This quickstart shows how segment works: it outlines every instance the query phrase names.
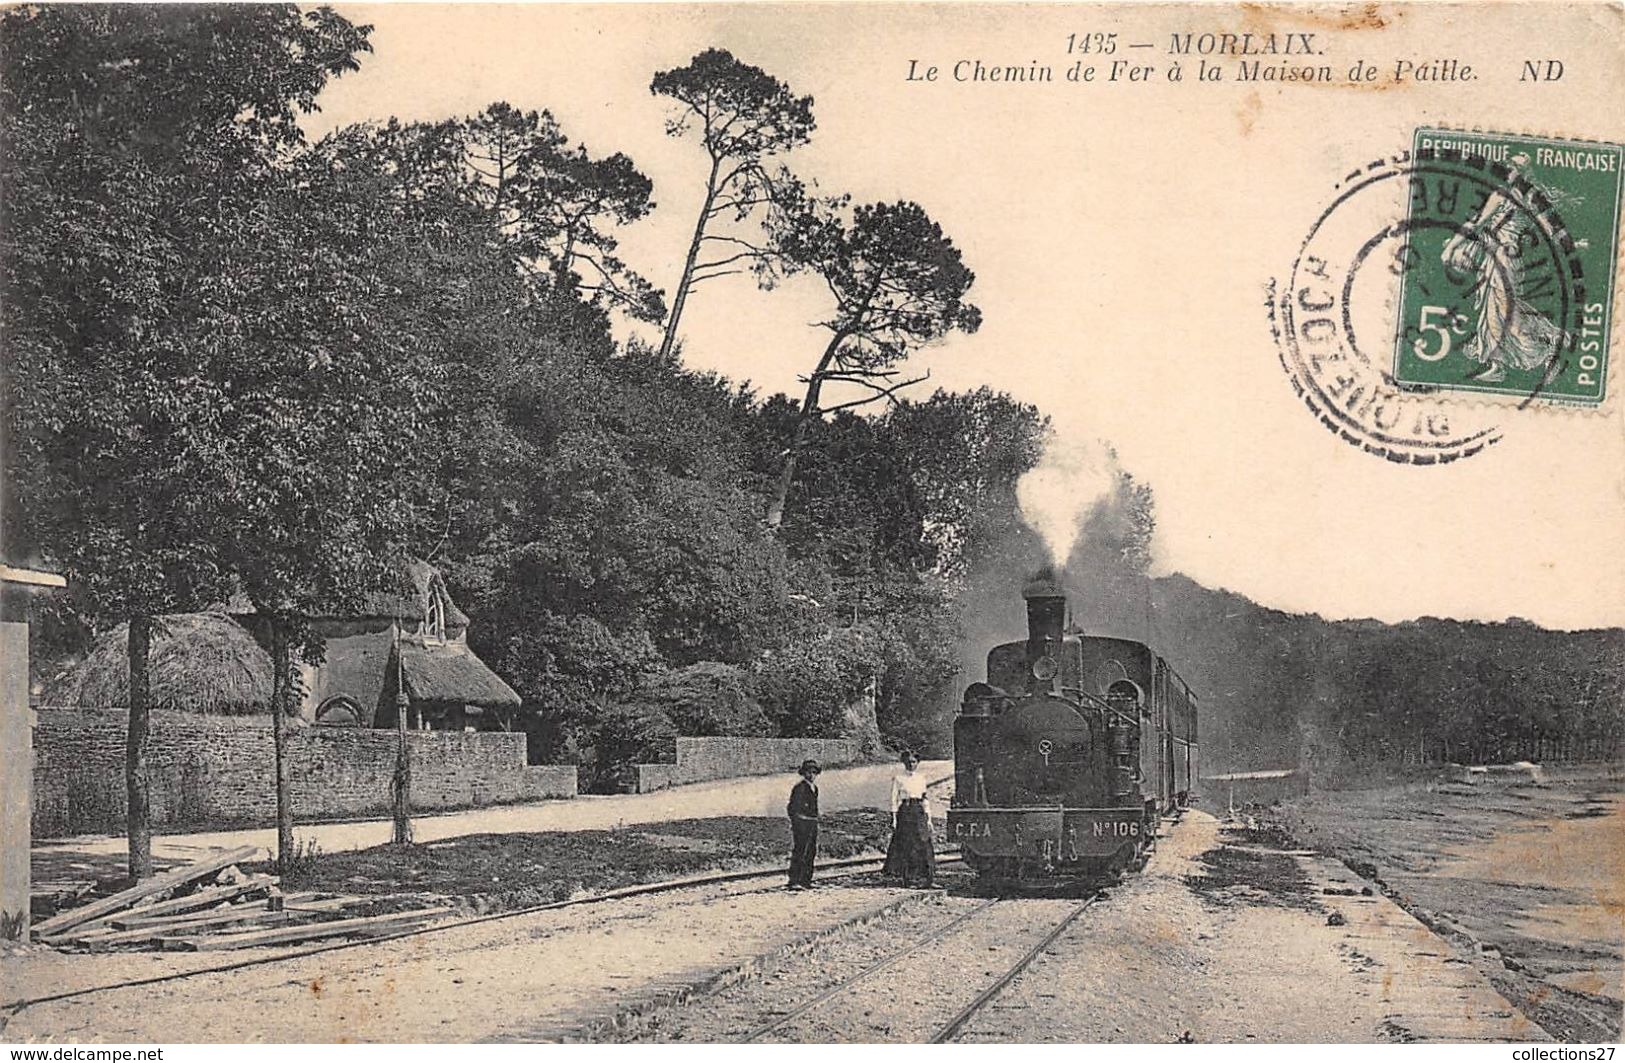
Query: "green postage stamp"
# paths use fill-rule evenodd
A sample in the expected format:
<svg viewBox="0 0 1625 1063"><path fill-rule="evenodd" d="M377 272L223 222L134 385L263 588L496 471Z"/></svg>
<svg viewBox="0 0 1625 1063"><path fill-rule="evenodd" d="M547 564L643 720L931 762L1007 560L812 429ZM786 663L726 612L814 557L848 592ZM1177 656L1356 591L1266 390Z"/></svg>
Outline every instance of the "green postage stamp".
<svg viewBox="0 0 1625 1063"><path fill-rule="evenodd" d="M1621 194L1622 148L1616 144L1424 128L1415 133L1405 237L1397 266L1401 284L1392 375L1401 389L1441 389L1497 394L1520 399L1594 405L1605 399Z"/></svg>

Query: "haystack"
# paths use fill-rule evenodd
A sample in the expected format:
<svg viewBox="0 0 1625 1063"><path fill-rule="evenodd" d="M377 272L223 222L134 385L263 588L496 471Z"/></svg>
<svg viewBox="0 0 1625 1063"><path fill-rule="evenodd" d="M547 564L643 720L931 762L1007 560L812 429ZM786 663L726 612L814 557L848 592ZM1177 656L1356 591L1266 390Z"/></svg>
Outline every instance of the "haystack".
<svg viewBox="0 0 1625 1063"><path fill-rule="evenodd" d="M223 614L197 613L163 616L156 627L150 649L149 668L152 708L217 715L268 714L272 693L272 665L268 655L242 626ZM91 653L66 677L67 703L85 708L128 707L129 672L127 651L128 625L123 623L100 637Z"/></svg>

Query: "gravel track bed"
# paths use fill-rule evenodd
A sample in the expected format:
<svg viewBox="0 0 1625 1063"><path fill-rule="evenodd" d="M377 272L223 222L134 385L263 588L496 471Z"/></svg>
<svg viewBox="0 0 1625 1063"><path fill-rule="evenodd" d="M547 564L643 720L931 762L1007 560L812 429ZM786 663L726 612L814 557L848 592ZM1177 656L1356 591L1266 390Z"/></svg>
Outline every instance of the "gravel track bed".
<svg viewBox="0 0 1625 1063"><path fill-rule="evenodd" d="M1008 969L1081 902L1077 899L1018 898L1003 901L969 918L944 937L891 964L761 1038L767 1043L908 1043L924 1041ZM987 897L939 895L885 916L832 934L763 966L756 976L715 994L644 1015L622 1038L644 1042L712 1042L736 1040L987 903Z"/></svg>
<svg viewBox="0 0 1625 1063"><path fill-rule="evenodd" d="M158 985L116 990L24 1008L3 1027L6 1039L86 1042L465 1041L488 1039L554 1039L614 1011L623 1002L695 981L735 963L782 947L805 929L836 925L902 896L902 891L848 884L805 893L788 893L776 882L751 881L537 913L370 946ZM199 1013L200 998L210 1002L206 1013Z"/></svg>

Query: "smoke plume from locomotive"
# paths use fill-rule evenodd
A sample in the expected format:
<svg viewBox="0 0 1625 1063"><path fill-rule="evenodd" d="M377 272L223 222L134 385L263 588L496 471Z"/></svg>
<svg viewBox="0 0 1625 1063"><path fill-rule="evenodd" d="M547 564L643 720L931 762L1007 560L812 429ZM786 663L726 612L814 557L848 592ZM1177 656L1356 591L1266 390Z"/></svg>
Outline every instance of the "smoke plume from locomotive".
<svg viewBox="0 0 1625 1063"><path fill-rule="evenodd" d="M1023 521L1042 538L1053 562L1060 567L1066 565L1083 532L1086 519L1096 506L1109 502L1117 482L1117 464L1112 454L1098 441L1086 443L1063 442L1051 437L1040 463L1023 475L1017 486L1017 497Z"/></svg>

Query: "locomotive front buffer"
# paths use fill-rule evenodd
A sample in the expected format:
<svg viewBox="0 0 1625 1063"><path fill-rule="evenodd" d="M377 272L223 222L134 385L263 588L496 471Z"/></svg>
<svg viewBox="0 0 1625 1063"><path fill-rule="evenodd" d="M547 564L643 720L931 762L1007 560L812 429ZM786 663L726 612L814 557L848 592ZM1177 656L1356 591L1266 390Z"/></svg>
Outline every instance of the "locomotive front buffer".
<svg viewBox="0 0 1625 1063"><path fill-rule="evenodd" d="M1079 873L1118 858L1125 848L1134 849L1147 842L1144 810L1132 808L1058 809L950 808L948 815L948 834L973 867L1017 865L1047 874L1070 871Z"/></svg>

